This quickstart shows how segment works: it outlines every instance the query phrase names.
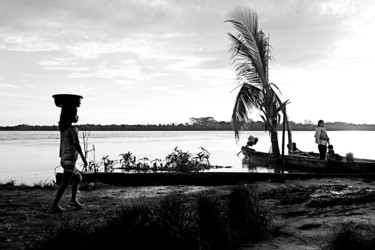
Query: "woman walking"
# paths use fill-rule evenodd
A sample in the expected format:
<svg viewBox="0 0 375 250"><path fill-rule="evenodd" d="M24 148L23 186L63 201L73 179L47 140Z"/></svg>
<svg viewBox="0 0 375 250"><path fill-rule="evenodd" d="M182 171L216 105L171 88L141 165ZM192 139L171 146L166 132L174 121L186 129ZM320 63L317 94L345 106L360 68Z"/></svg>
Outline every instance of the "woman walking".
<svg viewBox="0 0 375 250"><path fill-rule="evenodd" d="M324 125L324 121L323 120L319 120L318 123L316 130L315 137L315 141L318 145L318 147L320 155L320 160L325 160L326 156L327 149L327 145L329 142L329 137L328 137L326 129Z"/></svg>
<svg viewBox="0 0 375 250"><path fill-rule="evenodd" d="M78 187L82 179L81 175L75 165L79 154L86 168L87 162L83 153L81 147L79 143L78 132L78 128L71 124L78 122L77 109L75 106L62 106L59 124L60 138L60 156L61 160L60 163L64 170L63 175L61 186L59 188L52 206L52 210L58 212L62 212L66 210L59 205L60 200L70 182L72 182L72 194L71 199L69 205L78 208L82 208L83 206L76 198Z"/></svg>

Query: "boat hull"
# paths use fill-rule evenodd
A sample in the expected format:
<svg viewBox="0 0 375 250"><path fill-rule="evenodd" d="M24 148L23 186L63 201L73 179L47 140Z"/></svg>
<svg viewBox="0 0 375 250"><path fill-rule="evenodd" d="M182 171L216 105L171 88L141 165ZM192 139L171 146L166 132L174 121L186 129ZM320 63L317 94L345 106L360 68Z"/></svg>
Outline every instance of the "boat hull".
<svg viewBox="0 0 375 250"><path fill-rule="evenodd" d="M290 173L375 173L375 160L363 159L354 159L353 161L349 161L344 157L342 161L333 161L321 160L315 157L300 156L296 155L285 155L284 158L284 170ZM275 172L279 172L281 170L276 167L274 156L271 154L260 152L255 151L246 147L242 147L242 151L245 156L244 161L248 164L250 168L261 167L272 169L275 169Z"/></svg>

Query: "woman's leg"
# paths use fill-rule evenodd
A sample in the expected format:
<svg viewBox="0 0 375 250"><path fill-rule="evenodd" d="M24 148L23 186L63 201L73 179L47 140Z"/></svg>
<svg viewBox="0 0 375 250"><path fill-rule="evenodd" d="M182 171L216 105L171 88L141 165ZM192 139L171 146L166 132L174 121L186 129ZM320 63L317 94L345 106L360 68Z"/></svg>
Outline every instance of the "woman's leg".
<svg viewBox="0 0 375 250"><path fill-rule="evenodd" d="M78 189L80 182L81 184L82 177L80 173L78 173L73 176L72 191L72 200L76 200L76 196Z"/></svg>
<svg viewBox="0 0 375 250"><path fill-rule="evenodd" d="M319 144L318 147L320 154L320 160L325 160L326 156L327 146Z"/></svg>
<svg viewBox="0 0 375 250"><path fill-rule="evenodd" d="M54 200L53 204L53 208L57 208L59 210L63 210L59 205L60 200L64 193L66 188L68 187L70 179L71 178L73 173L72 172L68 172L64 170L63 176L62 178L62 182L56 194L55 200Z"/></svg>
<svg viewBox="0 0 375 250"><path fill-rule="evenodd" d="M71 206L75 206L75 207L79 208L83 207L83 205L77 201L76 196L78 189L80 182L81 184L82 178L82 177L80 173L76 173L72 178L73 181L72 186L72 197L70 203Z"/></svg>

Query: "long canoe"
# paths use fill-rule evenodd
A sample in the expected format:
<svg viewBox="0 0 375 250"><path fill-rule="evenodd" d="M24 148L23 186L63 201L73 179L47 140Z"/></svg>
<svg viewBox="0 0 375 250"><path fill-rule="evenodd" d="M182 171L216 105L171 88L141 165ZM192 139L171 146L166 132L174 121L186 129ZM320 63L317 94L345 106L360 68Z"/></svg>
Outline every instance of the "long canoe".
<svg viewBox="0 0 375 250"><path fill-rule="evenodd" d="M306 154L304 155L296 154L294 155L288 155L284 156L284 170L290 173L359 173L366 174L375 173L375 160L358 158L348 159L345 156L341 161L321 160L317 157L317 154ZM242 147L241 150L245 157L244 161L251 168L261 167L271 169L275 169L275 159L273 155L268 153L254 151L254 150L247 147ZM280 172L280 168L275 170Z"/></svg>

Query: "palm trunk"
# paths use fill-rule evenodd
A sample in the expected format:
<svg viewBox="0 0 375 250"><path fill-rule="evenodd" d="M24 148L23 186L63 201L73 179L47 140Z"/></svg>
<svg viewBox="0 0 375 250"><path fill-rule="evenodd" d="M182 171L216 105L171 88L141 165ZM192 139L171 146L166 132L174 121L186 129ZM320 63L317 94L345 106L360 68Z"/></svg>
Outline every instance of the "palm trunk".
<svg viewBox="0 0 375 250"><path fill-rule="evenodd" d="M280 152L278 140L278 125L276 107L272 102L272 104L268 106L268 111L267 109L269 116L268 125L268 129L270 133L271 141L272 153L274 157L275 161L275 173L276 173L280 172L282 163L281 160Z"/></svg>
<svg viewBox="0 0 375 250"><path fill-rule="evenodd" d="M271 130L270 128L270 133L272 148L272 153L275 160L275 173L279 173L281 169L281 163L282 165L281 159L279 147L278 138L277 127L277 123L276 126L272 126Z"/></svg>
<svg viewBox="0 0 375 250"><path fill-rule="evenodd" d="M280 152L278 142L278 134L276 129L272 129L272 131L270 132L272 148L272 154L276 157L280 157Z"/></svg>
<svg viewBox="0 0 375 250"><path fill-rule="evenodd" d="M277 158L281 157L280 156L280 151L278 141L278 132L277 134L278 128L277 113L277 109L274 103L270 102L267 102L271 104L266 106L266 110L265 114L268 120L267 123L268 130L270 133L272 149L272 154Z"/></svg>
<svg viewBox="0 0 375 250"><path fill-rule="evenodd" d="M288 118L286 122L287 122L288 139L288 146L289 144L288 150L288 154L290 154L292 150L293 145L291 144L293 143L292 136L291 128Z"/></svg>

